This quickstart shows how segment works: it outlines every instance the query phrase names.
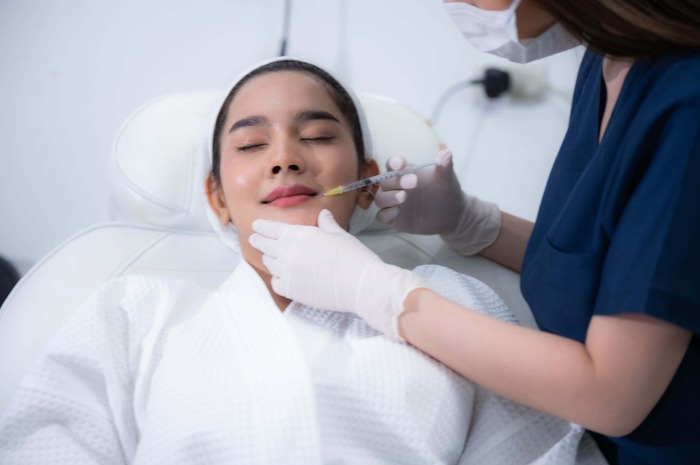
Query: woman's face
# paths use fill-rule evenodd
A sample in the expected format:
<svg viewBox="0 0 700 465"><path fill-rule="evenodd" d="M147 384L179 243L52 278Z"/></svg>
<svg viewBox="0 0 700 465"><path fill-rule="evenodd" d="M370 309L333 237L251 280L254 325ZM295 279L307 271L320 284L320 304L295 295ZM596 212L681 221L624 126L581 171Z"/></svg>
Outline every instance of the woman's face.
<svg viewBox="0 0 700 465"><path fill-rule="evenodd" d="M360 170L352 129L320 80L305 72L291 71L269 72L253 78L242 86L230 104L221 137L220 171L221 183L219 189L211 178L208 185L209 202L222 224L232 221L238 231L244 258L258 269L264 270L259 252L248 244L248 238L252 232L251 224L256 219L269 219L293 224L316 225L318 214L322 208L330 209L340 226L347 227L356 203L367 209L371 202L371 196L358 190L335 196L322 196L326 190L377 173L376 163L372 162Z"/></svg>

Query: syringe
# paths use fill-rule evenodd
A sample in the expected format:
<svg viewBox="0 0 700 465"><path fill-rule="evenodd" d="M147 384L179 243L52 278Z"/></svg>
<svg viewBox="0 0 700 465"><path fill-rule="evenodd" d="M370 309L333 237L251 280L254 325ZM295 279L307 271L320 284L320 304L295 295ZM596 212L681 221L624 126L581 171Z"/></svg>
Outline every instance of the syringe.
<svg viewBox="0 0 700 465"><path fill-rule="evenodd" d="M410 173L423 168L436 165L436 162L430 162L409 167L399 170L391 171L347 184L330 189L324 193L324 196L331 196L340 194L360 188L370 185L379 183L382 181Z"/></svg>

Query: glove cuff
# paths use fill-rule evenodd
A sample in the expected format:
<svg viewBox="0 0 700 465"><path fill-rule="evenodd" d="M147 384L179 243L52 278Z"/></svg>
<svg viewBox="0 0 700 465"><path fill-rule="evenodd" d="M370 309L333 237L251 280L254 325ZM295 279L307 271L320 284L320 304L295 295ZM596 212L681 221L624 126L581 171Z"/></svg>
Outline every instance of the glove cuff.
<svg viewBox="0 0 700 465"><path fill-rule="evenodd" d="M396 278L397 282L395 283L396 287L399 291L392 295L390 318L388 329L385 334L396 341L406 342L404 338L399 334L398 321L399 317L405 310L404 303L409 293L419 288L428 288L427 284L416 274L411 271L404 269L400 269L402 273L397 273Z"/></svg>
<svg viewBox="0 0 700 465"><path fill-rule="evenodd" d="M368 278L381 281L381 285L375 285L365 288L358 297L363 303L358 302L358 315L362 317L367 324L394 340L405 342L404 338L399 335L398 324L398 318L405 309L404 302L409 293L416 289L423 287L428 287L418 275L409 270L394 265L390 265L377 260L376 263L381 267L376 267Z"/></svg>
<svg viewBox="0 0 700 465"><path fill-rule="evenodd" d="M498 236L501 226L501 212L495 203L487 202L463 193L466 206L456 227L452 233L440 235L444 242L461 255L468 256L476 254L494 242Z"/></svg>

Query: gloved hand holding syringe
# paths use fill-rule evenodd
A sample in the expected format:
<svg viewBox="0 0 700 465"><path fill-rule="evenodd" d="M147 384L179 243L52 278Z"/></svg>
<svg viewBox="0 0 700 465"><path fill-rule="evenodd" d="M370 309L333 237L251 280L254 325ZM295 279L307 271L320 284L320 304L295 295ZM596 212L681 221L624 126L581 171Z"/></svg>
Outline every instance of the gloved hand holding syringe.
<svg viewBox="0 0 700 465"><path fill-rule="evenodd" d="M360 180L347 184L335 187L325 192L323 196L331 196L340 194L360 188L370 185L377 184L385 180L408 174L420 169L436 165L436 162L431 162L407 167L402 169L391 171Z"/></svg>

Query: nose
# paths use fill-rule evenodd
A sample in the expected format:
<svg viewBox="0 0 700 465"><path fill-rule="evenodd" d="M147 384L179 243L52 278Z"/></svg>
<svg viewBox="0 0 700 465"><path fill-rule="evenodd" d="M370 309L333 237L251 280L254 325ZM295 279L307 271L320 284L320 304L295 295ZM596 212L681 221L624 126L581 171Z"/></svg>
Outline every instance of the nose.
<svg viewBox="0 0 700 465"><path fill-rule="evenodd" d="M277 174L281 172L283 170L283 166L279 165L276 165L272 167L272 174ZM298 164L291 164L287 165L287 169L290 171L300 171L300 168Z"/></svg>
<svg viewBox="0 0 700 465"><path fill-rule="evenodd" d="M298 173L303 173L307 167L300 147L292 141L283 141L276 146L269 161L269 172L272 175L277 175L285 172Z"/></svg>

